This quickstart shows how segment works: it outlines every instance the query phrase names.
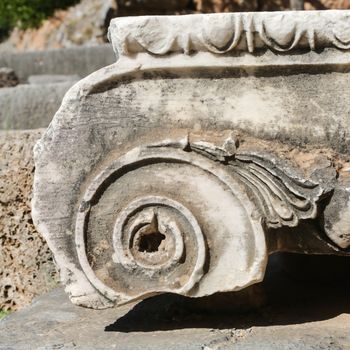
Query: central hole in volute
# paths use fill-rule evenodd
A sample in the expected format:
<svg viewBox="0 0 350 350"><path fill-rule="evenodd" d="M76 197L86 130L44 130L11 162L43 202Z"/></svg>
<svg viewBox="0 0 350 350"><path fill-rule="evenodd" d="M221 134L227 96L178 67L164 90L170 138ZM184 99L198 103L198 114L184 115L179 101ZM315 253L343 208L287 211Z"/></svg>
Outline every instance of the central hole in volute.
<svg viewBox="0 0 350 350"><path fill-rule="evenodd" d="M158 231L154 231L156 232L152 232L145 234L141 235L138 250L141 252L146 252L148 253L157 252L161 243L166 237L166 236Z"/></svg>

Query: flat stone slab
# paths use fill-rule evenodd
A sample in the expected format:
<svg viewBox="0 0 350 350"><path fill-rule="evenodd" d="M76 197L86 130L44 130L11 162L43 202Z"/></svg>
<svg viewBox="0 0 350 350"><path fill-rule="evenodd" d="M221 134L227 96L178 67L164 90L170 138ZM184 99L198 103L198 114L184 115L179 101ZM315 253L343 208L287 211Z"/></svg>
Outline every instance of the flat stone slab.
<svg viewBox="0 0 350 350"><path fill-rule="evenodd" d="M334 287L337 278L349 267L346 258L334 257L317 258L292 256L287 270L285 262L277 259L269 267L267 276L263 284L259 285L261 295L267 297L263 306L244 313L233 312L230 308L229 298L232 302L237 293L224 294L202 299L193 299L167 294L114 309L100 310L87 309L73 305L61 287L35 300L31 306L0 321L0 350L25 349L47 350L56 349L121 349L125 350L150 349L184 349L188 350L259 349L273 350L288 349L298 350L325 349L350 349L350 306L348 298L350 288L349 284L343 284L339 289ZM322 272L315 276L312 272L316 264L324 267ZM305 266L304 274L300 272L300 265ZM259 299L256 288L253 300ZM293 273L293 269L298 270L298 274Z"/></svg>

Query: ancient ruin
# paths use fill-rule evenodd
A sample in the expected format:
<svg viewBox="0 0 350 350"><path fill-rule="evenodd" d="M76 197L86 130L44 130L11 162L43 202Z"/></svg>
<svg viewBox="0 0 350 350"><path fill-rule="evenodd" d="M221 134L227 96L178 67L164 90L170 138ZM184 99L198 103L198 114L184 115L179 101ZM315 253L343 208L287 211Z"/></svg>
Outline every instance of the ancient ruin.
<svg viewBox="0 0 350 350"><path fill-rule="evenodd" d="M66 95L58 112L35 148L35 171L32 213L35 225L44 236L54 254L63 281L73 303L95 309L115 306L159 293L170 292L195 297L210 295L217 292L240 290L263 279L268 255L277 251L350 255L350 88L350 11L239 13L179 16L118 18L111 21L109 37L119 58L116 63L101 69L74 85Z"/></svg>

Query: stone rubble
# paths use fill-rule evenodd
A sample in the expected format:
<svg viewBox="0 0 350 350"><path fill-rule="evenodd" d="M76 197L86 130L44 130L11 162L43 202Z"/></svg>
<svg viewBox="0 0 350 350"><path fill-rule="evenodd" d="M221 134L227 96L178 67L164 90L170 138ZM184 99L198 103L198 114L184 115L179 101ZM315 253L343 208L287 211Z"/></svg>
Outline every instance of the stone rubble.
<svg viewBox="0 0 350 350"><path fill-rule="evenodd" d="M18 77L16 75L13 69L8 67L0 67L0 88L7 87L12 87L18 85L19 83Z"/></svg>

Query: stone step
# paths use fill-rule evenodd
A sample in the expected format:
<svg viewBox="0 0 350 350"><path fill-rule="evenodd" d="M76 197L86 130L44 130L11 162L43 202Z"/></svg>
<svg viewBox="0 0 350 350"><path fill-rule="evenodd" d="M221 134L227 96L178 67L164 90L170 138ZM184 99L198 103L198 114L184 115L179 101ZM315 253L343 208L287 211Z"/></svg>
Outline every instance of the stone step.
<svg viewBox="0 0 350 350"><path fill-rule="evenodd" d="M27 81L28 77L32 75L50 74L77 75L84 77L96 70L111 64L116 61L116 56L110 44L103 44L101 45L76 47L60 49L54 49L42 51L12 52L0 52L0 67L9 67L13 69L18 77L22 81Z"/></svg>
<svg viewBox="0 0 350 350"><path fill-rule="evenodd" d="M77 78L67 81L59 83L39 84L22 84L15 87L0 89L0 129L4 130L19 129L25 130L30 129L43 128L48 126L59 107L65 94L69 89L77 80Z"/></svg>

